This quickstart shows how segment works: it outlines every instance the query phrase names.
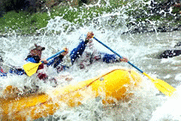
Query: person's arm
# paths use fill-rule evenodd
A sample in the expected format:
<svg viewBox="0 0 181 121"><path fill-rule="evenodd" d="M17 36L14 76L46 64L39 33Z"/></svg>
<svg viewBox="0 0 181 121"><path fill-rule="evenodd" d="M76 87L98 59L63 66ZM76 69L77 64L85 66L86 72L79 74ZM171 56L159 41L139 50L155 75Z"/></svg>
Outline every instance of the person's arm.
<svg viewBox="0 0 181 121"><path fill-rule="evenodd" d="M71 51L70 56L72 64L74 63L76 59L80 57L83 53L85 49L88 42L90 42L90 41L92 38L94 34L92 33L94 32L88 32L84 40L83 36L82 38L81 36L79 40L80 40L80 41L79 45Z"/></svg>
<svg viewBox="0 0 181 121"><path fill-rule="evenodd" d="M104 60L102 61L108 63L121 62L128 62L128 59L123 57L124 58L120 58L115 55L117 54L113 54L101 53L102 57L103 56L102 60Z"/></svg>
<svg viewBox="0 0 181 121"><path fill-rule="evenodd" d="M70 56L72 64L74 63L76 59L80 57L83 53L86 47L85 41L81 41L78 46L71 51Z"/></svg>
<svg viewBox="0 0 181 121"><path fill-rule="evenodd" d="M49 66L52 65L57 57L56 57L52 59L45 65Z"/></svg>
<svg viewBox="0 0 181 121"><path fill-rule="evenodd" d="M61 55L60 53L60 55L54 58L47 63L47 66L53 65L54 68L60 63L62 62L64 55Z"/></svg>
<svg viewBox="0 0 181 121"><path fill-rule="evenodd" d="M68 51L68 48L64 48L64 52L62 52L61 54L59 54L59 56L55 57L45 64L47 64L47 66L53 65L54 68L62 62L65 55L67 55L69 51ZM53 64L54 64L54 65Z"/></svg>

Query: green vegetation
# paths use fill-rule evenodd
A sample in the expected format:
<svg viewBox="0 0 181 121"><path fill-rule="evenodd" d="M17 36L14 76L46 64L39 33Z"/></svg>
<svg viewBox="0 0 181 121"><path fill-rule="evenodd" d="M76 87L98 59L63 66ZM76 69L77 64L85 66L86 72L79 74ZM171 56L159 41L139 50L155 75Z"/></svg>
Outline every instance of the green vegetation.
<svg viewBox="0 0 181 121"><path fill-rule="evenodd" d="M48 21L50 18L47 13L35 13L31 15L28 13L22 11L18 13L14 12L16 11L13 11L9 12L2 17L0 19L1 23L0 26L0 30L1 32L16 31L18 33L25 34L29 34L27 33L31 34L35 32L36 30L46 26L48 22Z"/></svg>
<svg viewBox="0 0 181 121"><path fill-rule="evenodd" d="M115 2L112 2L116 0L109 0L112 1L109 7L104 6L105 3L102 4L102 6L99 7L97 6L89 8L90 9L83 7L72 7L70 10L70 6L65 5L63 6L56 6L49 11L50 12L50 16L49 17L48 12L39 12L33 13L31 14L27 12L21 11L18 13L14 11L7 12L4 16L0 18L0 33L16 31L17 33L24 34L31 34L35 33L35 31L41 28L46 27L48 20L57 16L61 16L66 20L73 23L82 25L82 23L85 23L85 20L90 19L90 20L93 18L98 16L104 12L108 13L113 11L113 8L116 8L127 3L119 1ZM82 15L81 17L79 16Z"/></svg>
<svg viewBox="0 0 181 121"><path fill-rule="evenodd" d="M48 11L44 12L29 13L24 11L21 11L18 13L14 11L7 12L7 13L3 15L4 16L0 18L0 33L6 33L14 31L19 34L33 34L39 29L47 26L48 20L57 16L61 16L62 17L73 24L78 24L81 26L84 24L88 24L90 19L91 20L94 18L99 16L104 13L112 13L112 12L117 10L118 12L117 8L121 8L123 6L127 5L128 3L131 4L128 8L127 6L126 14L131 17L135 18L135 22L139 22L147 20L151 20L155 21L160 20L168 22L169 21L173 21L173 16L168 16L164 17L157 14L153 15L150 15L149 12L150 12L146 4L136 2L133 0L126 1L124 0L110 0L110 5L106 6L107 4L103 1L100 6L96 6L87 8L82 6L76 7L72 7L67 5L55 6ZM180 20L173 24L181 24L181 20ZM127 22L129 25L129 19L128 17ZM149 0L145 0L145 2L147 1Z"/></svg>

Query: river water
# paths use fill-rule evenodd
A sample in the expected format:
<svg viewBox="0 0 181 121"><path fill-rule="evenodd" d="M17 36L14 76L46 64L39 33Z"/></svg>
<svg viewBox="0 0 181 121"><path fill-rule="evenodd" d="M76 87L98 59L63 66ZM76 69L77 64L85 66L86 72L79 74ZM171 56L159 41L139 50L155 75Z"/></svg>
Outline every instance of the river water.
<svg viewBox="0 0 181 121"><path fill-rule="evenodd" d="M102 32L88 28L84 29L80 29L74 32L72 32L66 35L46 36L30 36L26 37L13 35L13 36L4 38L0 38L1 54L4 60L4 67L6 71L12 65L21 67L24 63L24 59L35 42L36 43L46 47L45 51L43 51L43 58L47 58L58 51L65 47L69 47L69 50L73 49L77 44L80 33L86 32L91 30L95 33L95 37L121 55L129 59L129 61L148 74L152 77L161 79L168 83L177 89L177 95L173 97L167 97L159 92L154 86L151 81L146 77L140 73L143 79L143 83L139 91L136 91L133 99L128 102L119 102L119 105L115 106L103 106L100 102L92 101L88 101L84 104L78 107L58 110L54 115L49 117L50 120L67 120L65 121L85 120L116 121L120 120L135 121L133 120L148 121L146 120L154 121L156 120L161 121L166 120L177 121L181 120L180 105L181 98L180 97L181 91L180 86L181 76L180 72L181 60L180 62L181 56L165 59L158 59L157 56L162 52L167 49L173 48L173 46L181 40L181 36L180 31L173 32L159 33L130 34L124 35L120 35L115 32L107 31ZM83 70L79 69L78 66L74 66L59 75L63 75L70 74L73 78L72 82L76 82L81 81L92 78L115 68L125 68L132 69L136 71L133 67L126 63L107 64L98 62L87 67ZM24 76L14 75L4 79L2 77L0 82L3 88L9 85L13 85L19 87L23 87L23 85L30 85L31 81L36 77L33 76L28 78ZM94 46L101 51L111 53L110 51L98 43L99 42L94 41ZM47 89L52 87L47 84L40 83L42 90L47 91ZM52 69L47 70L49 75L53 77L58 75L54 74ZM68 83L60 80L59 84L67 85ZM48 118L43 119L37 119L40 120L44 120Z"/></svg>
<svg viewBox="0 0 181 121"><path fill-rule="evenodd" d="M18 36L15 31L11 36L1 37L0 40L0 54L3 58L4 62L2 66L6 72L13 66L22 67L25 63L24 59L25 59L31 48L33 48L35 43L46 48L43 52L42 57L45 59L49 57L66 47L71 51L75 47L78 45L78 40L80 35L89 31L93 31L97 39L98 39L120 55L129 59L128 60L153 78L157 78L163 80L177 89L176 93L171 97L167 97L158 91L150 80L127 63L120 63L108 64L100 62L97 62L80 70L76 64L69 69L58 74L56 74L54 69L50 68L46 68L44 71L51 77L58 77L62 75L68 75L74 79L70 82L63 80L58 80L58 83L62 86L92 78L100 75L110 70L117 68L121 68L132 69L139 73L143 79L139 89L135 91L132 99L127 102L118 102L117 105L102 105L101 102L94 99L85 101L81 106L70 108L60 108L54 115L45 118L37 119L37 121L47 120L54 121L97 121L181 121L181 104L180 106L181 98L181 88L180 84L181 78L180 70L181 64L181 56L165 59L158 59L158 56L165 50L173 48L175 44L181 41L181 32L179 31L161 33L155 32L151 33L133 34L121 34L128 29L124 25L119 28L114 29L115 25L110 27L105 20L110 20L110 15L106 14L100 18L95 25L94 20L92 20L90 24L83 27L79 26L72 26L70 22L68 22L60 17L56 17L55 19L51 19L46 27L39 31L40 35L38 36ZM53 88L50 82L46 84L36 79L36 74L30 77L14 75L10 75L5 78L0 78L1 92L8 85L12 85L22 89L25 85L29 87L34 80L43 92L47 92ZM94 47L103 52L113 53L96 41L94 39ZM50 34L48 33L53 30L59 31L59 34ZM63 25L71 25L71 27L67 29L63 29ZM126 16L121 16L119 22L124 23L124 19L122 20ZM42 32L43 30L47 32Z"/></svg>

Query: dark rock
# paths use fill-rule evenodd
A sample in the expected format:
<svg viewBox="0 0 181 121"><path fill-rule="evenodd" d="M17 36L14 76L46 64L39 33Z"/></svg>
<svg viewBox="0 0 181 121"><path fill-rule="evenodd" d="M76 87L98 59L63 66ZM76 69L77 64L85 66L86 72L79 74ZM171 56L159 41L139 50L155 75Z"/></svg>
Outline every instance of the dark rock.
<svg viewBox="0 0 181 121"><path fill-rule="evenodd" d="M160 58L170 58L175 56L179 56L181 54L181 50L165 50L160 56Z"/></svg>
<svg viewBox="0 0 181 121"><path fill-rule="evenodd" d="M166 50L158 56L160 57L158 58L169 58L181 55L181 49L177 49L176 48L181 46L181 42L178 42L174 47L175 49L172 49Z"/></svg>

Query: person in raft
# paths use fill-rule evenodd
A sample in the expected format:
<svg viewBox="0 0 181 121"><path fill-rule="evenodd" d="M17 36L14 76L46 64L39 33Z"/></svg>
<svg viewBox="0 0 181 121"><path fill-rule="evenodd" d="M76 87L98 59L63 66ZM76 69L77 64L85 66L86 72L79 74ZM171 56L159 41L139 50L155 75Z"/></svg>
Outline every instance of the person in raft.
<svg viewBox="0 0 181 121"><path fill-rule="evenodd" d="M76 60L79 64L81 70L82 69L86 67L84 66L89 66L91 64L95 61L102 61L107 63L122 62L128 62L128 59L126 58L120 58L114 54L110 54L102 52L97 51L94 47L93 44L93 38L94 34L93 32L89 32L86 34L82 34L79 39L80 41L77 47L75 48L70 52L70 56L72 64L73 65ZM77 59L80 58L79 60Z"/></svg>
<svg viewBox="0 0 181 121"><path fill-rule="evenodd" d="M47 61L45 60L41 60L42 51L45 50L45 47L38 46L37 44L33 44L35 45L35 48L31 50L25 60L28 62L36 63L40 63L38 62L43 61L43 63L47 63ZM17 67L12 66L9 70L9 73L13 74L22 75L26 74L24 70L24 69ZM38 75L39 79L45 79L47 78L46 74L39 73ZM39 70L44 68L44 64L42 64L38 67L38 71Z"/></svg>
<svg viewBox="0 0 181 121"><path fill-rule="evenodd" d="M68 49L66 48L64 48L65 52L62 53L57 56L49 61L49 62L46 60L41 60L41 55L43 50L45 50L45 47L37 46L35 43L35 48L32 50L31 50L29 54L25 60L31 62L35 63L39 63L40 61L43 62L40 66L39 64L38 70L40 70L44 68L44 64L46 64L48 66L53 66L53 68L55 68L58 72L58 70L62 70L64 67L64 66L60 64L63 60L64 56L68 53ZM38 73L38 78L41 79L45 80L49 78L48 77L45 73L41 72L42 73Z"/></svg>
<svg viewBox="0 0 181 121"><path fill-rule="evenodd" d="M33 44L35 45L35 48L31 50L30 51L28 55L25 60L28 62L36 63L43 62L43 63L39 65L37 72L38 72L38 75L37 75L40 80L44 80L44 81L48 79L48 75L43 72L44 71L38 71L44 69L44 65L51 66L52 66L58 70L61 70L64 66L59 63L61 63L64 56L68 53L68 49L66 48L64 48L65 52L64 52L52 59L48 62L47 60L41 59L43 49L44 51L45 49L45 47L39 46L37 44ZM14 74L21 75L26 74L24 70L20 68L14 68L16 67L12 68L9 71L9 72Z"/></svg>

